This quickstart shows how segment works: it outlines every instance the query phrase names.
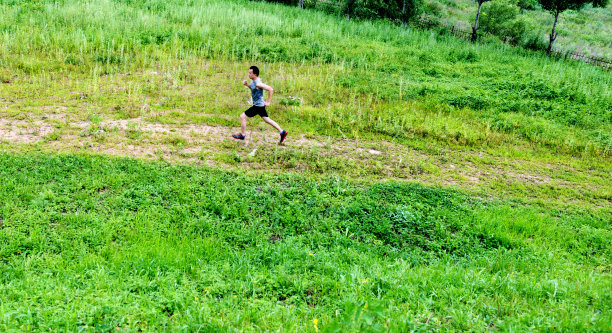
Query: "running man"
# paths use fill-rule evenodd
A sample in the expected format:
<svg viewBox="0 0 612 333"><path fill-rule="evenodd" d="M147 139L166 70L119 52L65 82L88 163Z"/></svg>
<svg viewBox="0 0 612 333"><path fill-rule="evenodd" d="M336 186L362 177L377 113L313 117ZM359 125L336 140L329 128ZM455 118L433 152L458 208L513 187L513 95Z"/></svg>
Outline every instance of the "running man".
<svg viewBox="0 0 612 333"><path fill-rule="evenodd" d="M245 139L246 125L247 118L253 117L259 114L265 123L266 122L280 132L280 143L283 142L287 135L287 131L283 130L275 121L268 117L265 107L270 105L271 98L273 94L273 89L269 86L263 83L259 77L259 69L255 66L250 66L248 77L252 80L250 84L244 79L243 84L251 89L253 106L240 115L241 123L241 133L233 134L232 137L236 139L243 140ZM268 97L266 101L264 101L263 90L268 90Z"/></svg>

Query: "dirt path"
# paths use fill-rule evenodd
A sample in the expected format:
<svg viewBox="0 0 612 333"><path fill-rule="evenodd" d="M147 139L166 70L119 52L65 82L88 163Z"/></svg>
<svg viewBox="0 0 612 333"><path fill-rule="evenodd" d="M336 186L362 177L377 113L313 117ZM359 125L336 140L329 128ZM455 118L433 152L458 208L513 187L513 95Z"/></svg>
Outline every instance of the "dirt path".
<svg viewBox="0 0 612 333"><path fill-rule="evenodd" d="M290 133L285 144L277 145L278 134L262 122L250 121L246 141L238 141L231 138L231 133L239 131L238 127L214 126L203 124L165 124L153 122L149 118L84 120L73 114L55 112L42 115L20 115L20 118L0 117L0 142L4 151L28 151L32 149L57 152L89 152L149 159L163 159L175 162L193 163L225 168L235 168L281 172L290 171L317 174L336 174L354 178L385 180L389 179L417 181L424 184L460 189L486 196L551 197L562 202L586 202L600 207L610 204L609 170L578 170L570 163L502 157L479 152L456 151L440 149L434 153L427 153L394 142L358 140L320 137L308 137L303 134Z"/></svg>

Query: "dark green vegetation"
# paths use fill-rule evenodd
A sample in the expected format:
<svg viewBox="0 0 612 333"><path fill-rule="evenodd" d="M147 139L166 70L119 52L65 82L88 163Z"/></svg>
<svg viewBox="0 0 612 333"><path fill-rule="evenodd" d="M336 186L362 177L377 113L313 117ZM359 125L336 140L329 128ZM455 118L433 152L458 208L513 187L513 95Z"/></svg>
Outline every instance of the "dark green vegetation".
<svg viewBox="0 0 612 333"><path fill-rule="evenodd" d="M612 322L610 264L612 234L609 209L588 213L581 211L546 211L505 202L474 200L455 192L390 182L361 187L336 178L316 183L296 175L257 178L209 169L99 157L6 155L0 155L1 224L0 229L0 329L50 330L181 329L187 330L233 328L250 330L297 329L318 329L367 330L441 329L566 330L608 330Z"/></svg>

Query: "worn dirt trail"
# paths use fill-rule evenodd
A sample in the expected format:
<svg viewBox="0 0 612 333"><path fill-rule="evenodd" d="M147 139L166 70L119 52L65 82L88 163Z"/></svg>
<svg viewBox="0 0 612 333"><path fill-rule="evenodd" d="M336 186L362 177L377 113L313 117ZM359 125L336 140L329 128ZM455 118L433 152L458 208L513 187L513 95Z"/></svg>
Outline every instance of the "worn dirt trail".
<svg viewBox="0 0 612 333"><path fill-rule="evenodd" d="M122 120L103 119L93 122L57 110L50 113L22 116L18 119L0 116L0 142L4 151L20 152L33 150L59 152L88 152L148 159L164 159L172 162L201 164L225 168L240 168L278 172L288 171L307 172L316 171L312 159L326 159L350 165L346 169L330 167L326 173L344 175L352 178L412 180L427 184L467 190L487 196L496 196L510 194L517 190L536 197L545 192L552 196L558 196L554 193L569 193L562 201L569 202L587 201L600 207L610 202L605 193L610 193L610 186L605 186L606 169L598 172L577 169L569 163L551 162L494 156L486 153L446 150L430 154L390 141L374 141L319 137L308 137L303 134L290 132L285 144L277 145L278 135L270 126L255 120L250 120L246 140L242 142L231 138L231 134L238 131L239 127L213 126L202 124L161 124L142 117ZM288 165L266 162L265 155L275 151L283 152L297 161ZM235 156L239 163L228 161L227 156ZM580 181L576 181L576 172L585 174Z"/></svg>

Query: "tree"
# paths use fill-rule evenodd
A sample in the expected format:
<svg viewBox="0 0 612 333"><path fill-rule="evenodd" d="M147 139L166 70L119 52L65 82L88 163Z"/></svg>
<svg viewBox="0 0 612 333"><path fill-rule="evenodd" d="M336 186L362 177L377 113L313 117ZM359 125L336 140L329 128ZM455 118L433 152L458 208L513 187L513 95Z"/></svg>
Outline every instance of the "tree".
<svg viewBox="0 0 612 333"><path fill-rule="evenodd" d="M402 3L401 16L401 20L404 24L413 19L417 17L421 14L424 6L422 0L403 0Z"/></svg>
<svg viewBox="0 0 612 333"><path fill-rule="evenodd" d="M476 41L477 37L478 23L480 15L482 3L486 2L491 0L477 0L478 4L478 8L475 22L474 26L472 28L472 32L471 41L474 42Z"/></svg>
<svg viewBox="0 0 612 333"><path fill-rule="evenodd" d="M554 17L554 21L551 33L549 37L549 43L547 51L548 56L550 57L552 50L553 44L557 37L557 33L555 32L558 19L559 15L566 10L579 10L585 5L594 1L592 0L538 0L543 9L549 11Z"/></svg>
<svg viewBox="0 0 612 333"><path fill-rule="evenodd" d="M605 8L607 6L608 2L608 0L593 0L593 7Z"/></svg>
<svg viewBox="0 0 612 333"><path fill-rule="evenodd" d="M356 5L356 0L345 0L343 4L342 10L342 14L343 13L347 15L347 20L349 20L352 14L353 16L355 11Z"/></svg>

